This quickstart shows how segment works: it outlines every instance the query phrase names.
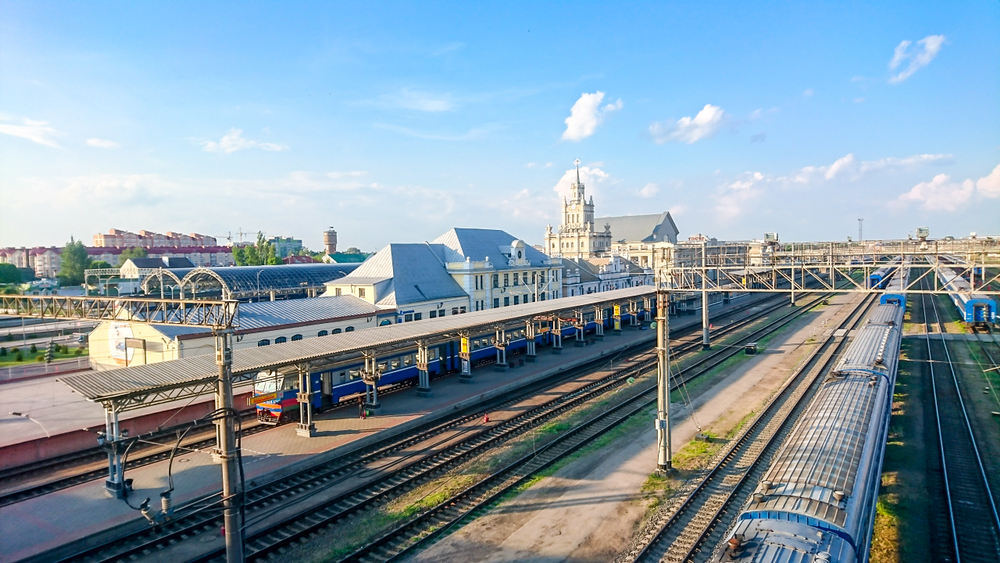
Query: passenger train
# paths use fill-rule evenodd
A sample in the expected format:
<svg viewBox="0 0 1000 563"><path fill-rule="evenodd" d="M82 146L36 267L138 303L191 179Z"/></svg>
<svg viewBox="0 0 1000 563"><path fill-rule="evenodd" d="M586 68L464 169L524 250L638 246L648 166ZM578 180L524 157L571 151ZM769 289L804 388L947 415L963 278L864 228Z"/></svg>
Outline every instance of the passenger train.
<svg viewBox="0 0 1000 563"><path fill-rule="evenodd" d="M298 372L262 371L255 376L252 402L256 403L257 418L260 422L275 425L298 416ZM360 355L337 366L310 373L312 389L319 391L312 400L314 409L320 410L334 406L345 400L352 400L365 393L365 384L361 378L363 360ZM407 350L397 351L377 358L381 374L378 384L379 390L418 378L416 363L416 347ZM428 372L430 376L459 371L461 366L458 343L453 341L428 348ZM492 342L494 334L490 333L469 338L470 360L473 367L494 361L496 357L496 348ZM506 348L508 356L519 354L528 347L524 328L506 331L509 342ZM543 346L553 344L553 334L545 327L535 336L536 344ZM576 327L563 325L563 339L573 338L577 331ZM593 333L598 325L591 319L584 326L584 334ZM613 325L609 308L604 316L606 329ZM632 320L630 315L623 312L621 318L623 324Z"/></svg>
<svg viewBox="0 0 1000 563"><path fill-rule="evenodd" d="M903 267L894 275L900 280L890 284L886 293L855 335L844 356L821 386L766 472L727 539L715 555L715 562L828 563L865 563L868 559L889 423L906 299L904 294L893 289L905 288L908 269Z"/></svg>
<svg viewBox="0 0 1000 563"><path fill-rule="evenodd" d="M988 295L972 292L969 282L950 268L939 268L938 277L944 289L956 292L949 295L962 320L970 325L978 327L984 327L997 322L997 305L995 300Z"/></svg>
<svg viewBox="0 0 1000 563"><path fill-rule="evenodd" d="M869 288L878 289L885 289L889 281L901 263L901 257L897 257L887 265L877 270L869 275Z"/></svg>

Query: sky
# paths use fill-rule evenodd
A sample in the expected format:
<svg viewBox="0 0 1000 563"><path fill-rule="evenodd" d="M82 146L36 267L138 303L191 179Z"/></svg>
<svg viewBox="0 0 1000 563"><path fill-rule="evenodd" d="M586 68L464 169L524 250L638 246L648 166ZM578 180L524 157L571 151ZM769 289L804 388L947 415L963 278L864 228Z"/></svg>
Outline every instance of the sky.
<svg viewBox="0 0 1000 563"><path fill-rule="evenodd" d="M342 249L352 245L371 252L391 242L428 242L453 227L500 228L531 244L542 243L547 223L558 227L561 199L568 194L576 158L598 216L671 212L683 238L700 232L721 239L751 239L776 231L784 241L841 240L858 235L858 218L863 218L864 238L901 238L926 225L933 236L1000 233L1000 3L692 2L687 3L77 2L0 2L0 246L62 245L73 237L87 241L109 229L196 232L217 237L293 236L320 250L322 231L334 226Z"/></svg>

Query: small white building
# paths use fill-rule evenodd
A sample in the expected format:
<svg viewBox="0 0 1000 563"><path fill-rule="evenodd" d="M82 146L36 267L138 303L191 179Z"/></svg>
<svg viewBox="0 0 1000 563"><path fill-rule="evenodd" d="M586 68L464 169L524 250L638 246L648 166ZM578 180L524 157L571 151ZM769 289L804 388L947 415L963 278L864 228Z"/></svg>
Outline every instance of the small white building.
<svg viewBox="0 0 1000 563"><path fill-rule="evenodd" d="M384 317L393 317L394 310L376 307L362 299L348 295L325 299L315 298L243 303L239 305L239 327L234 334L234 350L281 344L287 342L376 327ZM146 324L123 321L104 321L89 335L89 344L91 365L97 371L215 353L215 341L212 332L206 328Z"/></svg>

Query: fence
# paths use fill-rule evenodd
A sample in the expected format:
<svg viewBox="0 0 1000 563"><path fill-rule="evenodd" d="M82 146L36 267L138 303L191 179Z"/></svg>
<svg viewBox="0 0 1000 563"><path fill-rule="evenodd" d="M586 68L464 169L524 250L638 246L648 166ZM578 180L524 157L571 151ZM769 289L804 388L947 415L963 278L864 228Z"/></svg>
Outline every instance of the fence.
<svg viewBox="0 0 1000 563"><path fill-rule="evenodd" d="M52 374L57 374L90 369L90 362L89 357L60 361L49 363L36 363L20 366L16 366L0 368L0 384L5 383L14 382L22 379Z"/></svg>

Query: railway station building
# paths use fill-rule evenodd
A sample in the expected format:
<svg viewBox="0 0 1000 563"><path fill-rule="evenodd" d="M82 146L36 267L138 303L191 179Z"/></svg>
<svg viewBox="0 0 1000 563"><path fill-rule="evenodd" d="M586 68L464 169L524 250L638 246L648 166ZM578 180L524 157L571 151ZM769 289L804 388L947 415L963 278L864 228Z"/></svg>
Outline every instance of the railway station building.
<svg viewBox="0 0 1000 563"><path fill-rule="evenodd" d="M408 322L558 298L563 295L561 284L561 260L551 258L503 230L454 228L429 243L392 243L367 260L348 276L328 283L325 296L354 295L380 307L396 310L396 323Z"/></svg>

